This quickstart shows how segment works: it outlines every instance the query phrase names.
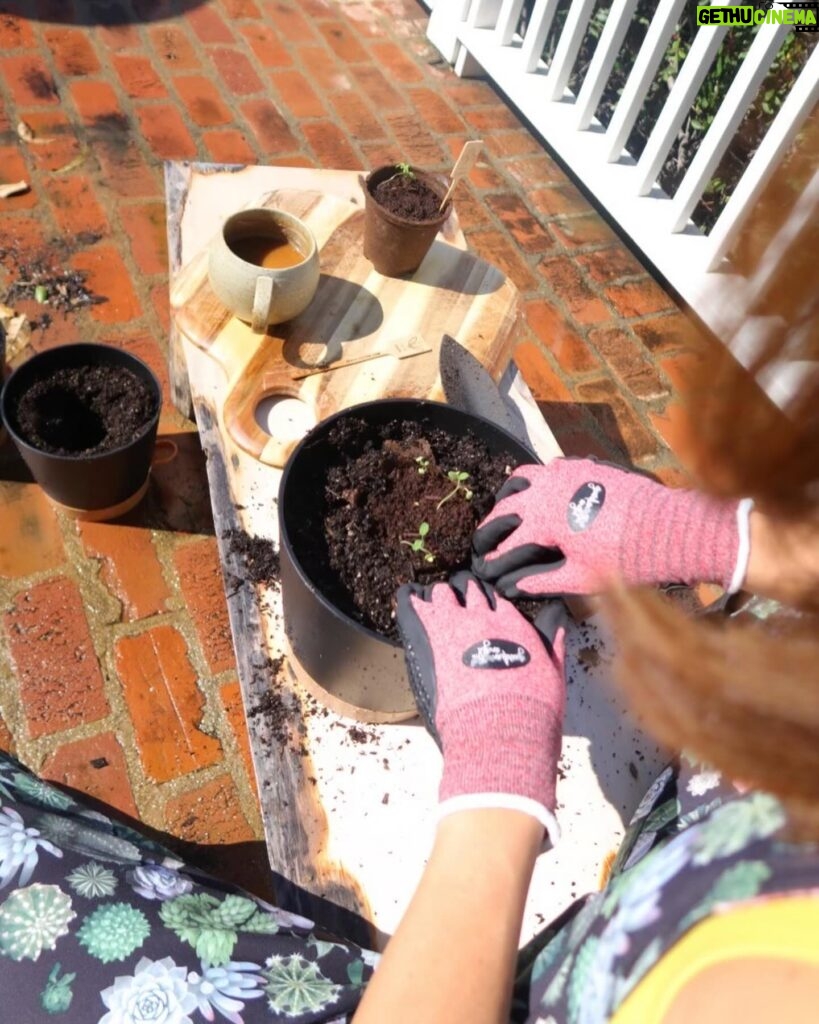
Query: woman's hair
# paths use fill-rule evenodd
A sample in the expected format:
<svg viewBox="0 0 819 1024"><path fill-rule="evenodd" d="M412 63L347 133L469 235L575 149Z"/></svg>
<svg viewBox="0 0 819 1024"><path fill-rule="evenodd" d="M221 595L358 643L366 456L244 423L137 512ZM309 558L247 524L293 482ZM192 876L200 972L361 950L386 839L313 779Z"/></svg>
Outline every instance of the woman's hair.
<svg viewBox="0 0 819 1024"><path fill-rule="evenodd" d="M819 836L819 586L801 598L801 614L750 620L714 615L692 617L657 592L616 590L607 595L606 608L617 637L618 657L617 678L643 723L667 746L692 753L734 779L781 796L799 833ZM743 322L744 331L765 329L744 371L726 348L714 344L715 354L703 361L685 396L691 426L684 458L698 487L724 497L752 496L757 508L782 520L808 523L806 531L819 546L819 231L814 217L789 248L756 296ZM773 185L737 248L752 280L762 260L750 258L768 249L782 222L782 193ZM768 398L761 384L779 386L777 405Z"/></svg>

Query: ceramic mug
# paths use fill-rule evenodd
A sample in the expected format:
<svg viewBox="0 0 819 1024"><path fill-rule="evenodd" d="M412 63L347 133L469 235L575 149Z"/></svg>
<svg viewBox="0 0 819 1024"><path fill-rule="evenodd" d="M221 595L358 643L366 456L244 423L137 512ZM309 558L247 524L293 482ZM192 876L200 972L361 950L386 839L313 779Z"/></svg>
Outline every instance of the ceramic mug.
<svg viewBox="0 0 819 1024"><path fill-rule="evenodd" d="M253 333L264 334L269 325L288 321L303 311L314 297L319 281L319 256L317 243L310 229L296 217L282 210L259 208L240 211L227 218L209 250L208 275L212 289L221 302L237 317L250 323ZM262 265L262 258L272 260L273 266Z"/></svg>

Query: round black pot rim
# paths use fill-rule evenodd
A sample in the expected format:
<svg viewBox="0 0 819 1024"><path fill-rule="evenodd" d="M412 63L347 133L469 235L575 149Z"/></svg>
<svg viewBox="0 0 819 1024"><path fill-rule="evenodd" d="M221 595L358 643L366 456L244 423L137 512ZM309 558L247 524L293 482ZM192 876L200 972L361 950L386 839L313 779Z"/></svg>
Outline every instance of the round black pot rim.
<svg viewBox="0 0 819 1024"><path fill-rule="evenodd" d="M391 406L417 410L431 408L443 408L461 415L468 420L486 425L495 431L507 437L518 446L530 447L506 429L490 419L479 414L463 411L447 403L424 399L398 398L387 398L365 402L343 409L322 420L303 438L292 452L284 468L279 489L279 501L283 498L292 467L302 452L308 450L318 432L327 432L338 419L359 414L363 409ZM336 606L304 571L299 559L295 555L287 530L282 527L280 540L294 569L303 583L311 589L321 605L357 632L395 648L402 647L400 642L386 636L356 620ZM532 451L532 460L540 463L539 457Z"/></svg>
<svg viewBox="0 0 819 1024"><path fill-rule="evenodd" d="M87 464L97 459L104 459L129 448L146 436L154 427L161 415L162 399L161 385L156 375L144 361L128 351L104 344L82 342L64 345L37 353L14 370L6 380L0 392L0 420L6 427L10 436L18 446L36 454L59 460L74 462L80 460ZM15 429L6 411L7 397L15 380L23 370L44 361L58 351L79 356L85 353L105 351L115 352L136 364L148 375L156 391L157 405L156 411L137 434L127 442L121 445L90 454L77 453L67 454L51 452L33 445ZM78 358L76 363L66 365L83 366L82 358Z"/></svg>
<svg viewBox="0 0 819 1024"><path fill-rule="evenodd" d="M441 224L448 218L452 208L452 199L447 200L446 206L435 217L424 220L411 220L396 214L385 207L376 199L371 190L370 183L378 175L387 170L397 173L396 165L382 165L370 172L365 181L367 195L377 207L380 213L389 221L397 225L408 226L428 227L434 224ZM433 186L440 185L433 173L414 167L410 168L414 175L430 184L434 191L439 191ZM441 199L446 190L441 191Z"/></svg>

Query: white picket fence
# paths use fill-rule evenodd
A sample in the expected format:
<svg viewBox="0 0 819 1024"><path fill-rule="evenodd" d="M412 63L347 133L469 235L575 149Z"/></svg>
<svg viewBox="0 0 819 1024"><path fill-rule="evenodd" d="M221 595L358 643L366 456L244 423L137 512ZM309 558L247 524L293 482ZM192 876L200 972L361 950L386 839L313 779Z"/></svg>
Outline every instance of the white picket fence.
<svg viewBox="0 0 819 1024"><path fill-rule="evenodd" d="M819 100L819 46L815 47L712 229L706 235L689 219L772 64L790 26L762 24L711 125L673 197L669 197L656 181L658 174L729 29L725 25L700 28L638 161L623 149L672 36L686 0L660 0L607 128L594 117L638 0L614 0L578 95L566 87L595 6L594 0L573 0L548 67L541 55L558 6L557 0L536 0L523 37L517 31L524 0L426 0L431 13L427 37L462 76L488 75L696 314L746 362L769 325L747 319L748 307L776 270L791 243L819 209L819 173L818 169L749 279L735 274L726 258L756 201ZM768 390L782 401L792 387L792 375L805 371L803 364L783 366Z"/></svg>

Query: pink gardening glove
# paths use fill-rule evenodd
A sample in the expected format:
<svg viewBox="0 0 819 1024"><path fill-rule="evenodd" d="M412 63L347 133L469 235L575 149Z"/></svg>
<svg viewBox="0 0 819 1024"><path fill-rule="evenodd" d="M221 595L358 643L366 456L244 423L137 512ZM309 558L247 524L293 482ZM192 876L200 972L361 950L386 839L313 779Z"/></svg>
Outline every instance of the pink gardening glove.
<svg viewBox="0 0 819 1024"><path fill-rule="evenodd" d="M749 501L723 501L692 491L666 488L645 476L590 459L556 458L548 464L518 467L498 493L495 507L479 526L473 538L475 575L493 581L498 591L509 597L584 594L595 593L617 578L630 585L645 584L714 582L732 593L741 587L747 566Z"/></svg>
<svg viewBox="0 0 819 1024"><path fill-rule="evenodd" d="M538 819L556 843L558 832L554 816L557 763L560 756L565 695L563 660L565 609L556 601L538 619L540 634L513 605L464 571L448 582L425 588L413 584L400 587L397 598L397 621L404 645L410 681L422 716L443 753L444 766L440 790L440 815L473 807L501 807L522 810Z"/></svg>

